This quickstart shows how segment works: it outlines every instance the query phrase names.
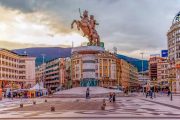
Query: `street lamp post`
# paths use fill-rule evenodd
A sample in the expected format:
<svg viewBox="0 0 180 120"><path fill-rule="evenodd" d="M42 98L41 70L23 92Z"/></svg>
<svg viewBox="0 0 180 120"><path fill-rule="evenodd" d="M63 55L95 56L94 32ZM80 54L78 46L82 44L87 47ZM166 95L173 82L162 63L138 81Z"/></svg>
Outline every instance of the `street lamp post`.
<svg viewBox="0 0 180 120"><path fill-rule="evenodd" d="M163 91L162 90L163 83L161 80L160 85L161 89L160 87L161 91L161 96Z"/></svg>
<svg viewBox="0 0 180 120"><path fill-rule="evenodd" d="M141 52L143 53L139 53L142 55L142 73L143 85L143 96L144 94L144 80L143 67L143 54L145 53Z"/></svg>
<svg viewBox="0 0 180 120"><path fill-rule="evenodd" d="M157 79L154 79L154 98L156 98L155 91L155 80Z"/></svg>
<svg viewBox="0 0 180 120"><path fill-rule="evenodd" d="M13 99L13 81L11 79L11 99Z"/></svg>
<svg viewBox="0 0 180 120"><path fill-rule="evenodd" d="M170 81L170 85L171 89L170 96L171 94L170 100L172 101L173 100L172 91L172 84L173 80L172 79L173 77L171 73L169 77ZM170 89L170 88L169 87L169 89Z"/></svg>
<svg viewBox="0 0 180 120"><path fill-rule="evenodd" d="M172 78L171 81L171 102L173 100L172 95Z"/></svg>

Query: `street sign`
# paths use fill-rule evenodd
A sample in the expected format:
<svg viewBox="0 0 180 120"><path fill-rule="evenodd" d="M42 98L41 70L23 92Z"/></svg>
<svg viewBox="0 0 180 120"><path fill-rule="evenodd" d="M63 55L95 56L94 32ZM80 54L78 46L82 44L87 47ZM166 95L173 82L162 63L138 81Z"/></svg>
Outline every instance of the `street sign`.
<svg viewBox="0 0 180 120"><path fill-rule="evenodd" d="M161 53L161 57L168 57L168 50L162 50Z"/></svg>

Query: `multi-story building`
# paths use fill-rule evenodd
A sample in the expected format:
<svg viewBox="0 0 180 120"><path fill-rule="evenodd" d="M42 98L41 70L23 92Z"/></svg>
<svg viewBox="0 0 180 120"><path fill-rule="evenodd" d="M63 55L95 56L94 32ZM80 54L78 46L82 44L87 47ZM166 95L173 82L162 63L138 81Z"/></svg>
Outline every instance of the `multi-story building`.
<svg viewBox="0 0 180 120"><path fill-rule="evenodd" d="M42 64L36 67L35 74L36 74L35 78L36 76L36 83L44 83L45 75L45 65L47 64L44 64L46 63Z"/></svg>
<svg viewBox="0 0 180 120"><path fill-rule="evenodd" d="M109 52L105 51L105 52L97 54L96 57L97 55L96 64L96 74L95 72L96 76L96 79L100 80L100 86L109 87L117 85L117 76L116 63L116 59L117 59L115 55Z"/></svg>
<svg viewBox="0 0 180 120"><path fill-rule="evenodd" d="M180 92L180 12L178 13L177 13L172 22L172 24L170 28L167 33L168 47L168 56L170 65L169 66L169 73L171 77L169 80L172 79L173 89L174 92Z"/></svg>
<svg viewBox="0 0 180 120"><path fill-rule="evenodd" d="M144 71L142 73L142 71L138 73L138 78L140 86L144 87L143 86L145 87L147 83L151 83L150 82L149 70Z"/></svg>
<svg viewBox="0 0 180 120"><path fill-rule="evenodd" d="M167 58L163 58L159 61L158 65L157 69L158 67L158 75L157 80L158 84L162 87L164 87L168 86L169 69L168 71L168 69L169 63Z"/></svg>
<svg viewBox="0 0 180 120"><path fill-rule="evenodd" d="M20 55L9 50L5 49L0 49L0 83L3 88L4 88L7 86L11 86L11 88L30 88L31 86L35 84L35 57L31 57L26 55Z"/></svg>
<svg viewBox="0 0 180 120"><path fill-rule="evenodd" d="M129 70L130 68L129 77L130 75L129 79L130 77L129 81L130 85L129 84L129 88L132 92L133 89L133 91L138 89L139 85L140 85L138 79L138 70L134 65L130 64L129 65Z"/></svg>
<svg viewBox="0 0 180 120"><path fill-rule="evenodd" d="M155 84L162 87L163 86L169 85L168 84L168 75L169 75L168 71L169 71L168 69L169 63L167 58L165 58L158 56L151 56L149 60L149 73L152 84Z"/></svg>
<svg viewBox="0 0 180 120"><path fill-rule="evenodd" d="M118 73L117 77L118 76L117 80L120 80L118 82L121 87L122 85L122 88L127 89L128 89L130 85L129 81L130 83L130 67L129 63L122 59L117 59L118 66L117 70L118 69L117 71Z"/></svg>
<svg viewBox="0 0 180 120"><path fill-rule="evenodd" d="M117 82L119 86L122 86L122 88L132 90L138 87L139 86L138 77L138 72L137 68L133 65L122 59L117 59Z"/></svg>
<svg viewBox="0 0 180 120"><path fill-rule="evenodd" d="M158 73L158 64L161 60L162 59L159 55L157 56L150 56L149 63L149 74L151 81L157 81L159 71Z"/></svg>
<svg viewBox="0 0 180 120"><path fill-rule="evenodd" d="M56 90L56 88L67 87L67 83L69 86L70 78L70 58L56 58L58 59L54 59L45 63L44 83L45 87L52 90Z"/></svg>

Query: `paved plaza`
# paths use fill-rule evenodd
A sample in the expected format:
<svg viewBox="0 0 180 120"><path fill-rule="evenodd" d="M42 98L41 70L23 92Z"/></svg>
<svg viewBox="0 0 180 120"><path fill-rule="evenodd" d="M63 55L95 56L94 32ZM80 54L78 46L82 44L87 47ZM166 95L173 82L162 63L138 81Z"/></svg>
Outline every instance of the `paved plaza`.
<svg viewBox="0 0 180 120"><path fill-rule="evenodd" d="M138 119L136 120L142 119L155 120L155 119L159 120L164 119L171 120L176 119L180 119L180 106L179 99L180 101L180 96L174 96L172 101L170 101L170 98L166 96L158 96L154 99L146 98L141 95L134 97L118 97L116 103L110 103L106 97L106 105L105 110L101 110L103 98L92 98L87 100L83 98L57 98L49 99L51 98L41 98L26 100L20 100L16 99L12 101L13 100L5 100L1 101L0 114L0 119L5 120L14 120L12 119L19 120L27 119L34 120L43 120L54 119L52 120L61 119L66 120L77 119L88 120L103 119L101 120L107 119L111 120L116 119ZM51 112L50 109L51 106L55 106L55 112ZM19 103L24 103L24 108L19 108ZM37 105L32 105L33 101L36 101ZM45 99L49 102L44 102Z"/></svg>

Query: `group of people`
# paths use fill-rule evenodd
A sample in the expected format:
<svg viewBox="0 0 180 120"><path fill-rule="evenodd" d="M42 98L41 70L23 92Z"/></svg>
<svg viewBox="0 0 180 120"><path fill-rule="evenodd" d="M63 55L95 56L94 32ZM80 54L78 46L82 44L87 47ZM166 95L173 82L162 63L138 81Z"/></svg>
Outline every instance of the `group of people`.
<svg viewBox="0 0 180 120"><path fill-rule="evenodd" d="M115 92L112 93L111 91L109 94L109 102L115 102L116 100L116 96ZM86 90L86 99L89 99L90 97L90 91L89 86Z"/></svg>
<svg viewBox="0 0 180 120"><path fill-rule="evenodd" d="M155 92L157 92L157 93L159 92L154 90L150 88L148 89L146 89L146 99L149 95L152 100L153 97L153 93L155 97ZM162 93L166 93L168 97L169 95L170 97L171 92L169 88L166 92L162 91L160 92L162 96Z"/></svg>
<svg viewBox="0 0 180 120"><path fill-rule="evenodd" d="M115 93L111 93L110 91L109 96L109 102L115 102L116 100L116 94Z"/></svg>
<svg viewBox="0 0 180 120"><path fill-rule="evenodd" d="M153 97L153 92L155 92L155 90L151 88L150 84L147 84L146 87L146 99L149 95L152 100Z"/></svg>

